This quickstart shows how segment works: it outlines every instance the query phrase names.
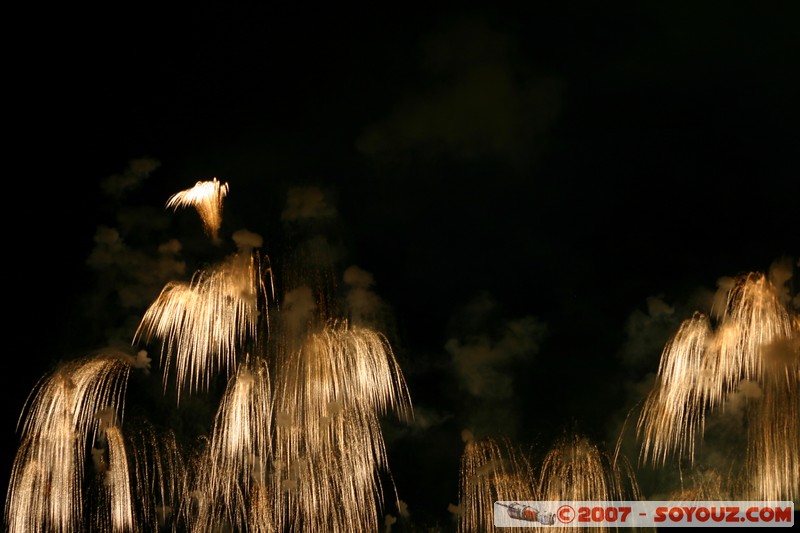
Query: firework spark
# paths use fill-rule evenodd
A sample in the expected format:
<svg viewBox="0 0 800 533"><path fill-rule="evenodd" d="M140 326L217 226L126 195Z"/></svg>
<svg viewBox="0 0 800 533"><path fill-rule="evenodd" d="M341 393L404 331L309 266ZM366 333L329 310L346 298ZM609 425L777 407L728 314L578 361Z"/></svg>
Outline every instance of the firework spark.
<svg viewBox="0 0 800 533"><path fill-rule="evenodd" d="M724 309L716 310L720 317L721 323L727 334L720 336L716 347L721 368L719 379L724 380L729 392L742 379L761 382L765 379L765 371L775 368L765 368L764 349L776 342L791 339L795 336L793 319L788 309L781 301L778 290L763 273L751 273L739 278L727 292ZM797 379L797 365L784 365L777 369L779 373L771 372L769 377L793 381ZM780 371L787 375L781 377Z"/></svg>
<svg viewBox="0 0 800 533"><path fill-rule="evenodd" d="M167 201L166 207L176 208L191 206L195 208L202 219L205 231L215 242L219 242L218 234L222 221L223 201L229 190L228 183L220 183L216 177L209 181L198 181L193 187L174 194Z"/></svg>
<svg viewBox="0 0 800 533"><path fill-rule="evenodd" d="M705 393L713 387L705 381L713 376L708 374L706 355L711 333L711 327L707 316L701 313L695 313L692 318L684 321L678 331L667 344L663 352L658 371L658 386L653 389L645 402L637 429L643 440L642 455L645 460L650 459L663 465L671 454L676 451L694 458L696 434L702 431L704 419L703 414L707 397Z"/></svg>
<svg viewBox="0 0 800 533"><path fill-rule="evenodd" d="M768 381L760 398L755 399L749 406L748 446L746 471L749 484L750 495L753 499L776 500L797 500L800 496L800 402L798 398L800 391L797 381L791 387L780 386Z"/></svg>
<svg viewBox="0 0 800 533"><path fill-rule="evenodd" d="M495 531L493 511L495 501L525 501L538 500L538 489L536 485L534 472L528 458L507 439L498 440L487 438L480 440L468 440L462 454L459 489L460 513L457 527L459 532L469 533L476 532Z"/></svg>
<svg viewBox="0 0 800 533"><path fill-rule="evenodd" d="M10 533L47 531L64 532L81 530L83 522L82 486L87 443L94 441L101 429L97 414L106 411L122 413L123 398L130 369L127 358L115 352L106 352L96 356L67 363L39 383L28 407L26 419L22 426L22 443L17 453L12 471L6 506L6 519Z"/></svg>
<svg viewBox="0 0 800 533"><path fill-rule="evenodd" d="M188 510L187 468L184 459L173 432L169 430L160 434L146 421L134 429L133 434L128 438L131 451L131 458L136 498L137 523L140 530L155 531L178 531L180 527L188 523Z"/></svg>
<svg viewBox="0 0 800 533"><path fill-rule="evenodd" d="M707 412L725 408L728 399L744 386L751 391L745 405L748 428L748 441L743 497L776 500L797 498L800 487L800 351L800 330L797 317L785 304L790 300L782 295L782 290L761 273L752 273L723 282L715 299L714 315L718 320L715 332L708 317L698 313L684 323L662 353L657 384L648 396L637 425L637 433L642 439L642 459L663 465L668 455L674 454L678 459L688 456L694 463L695 437L704 433L704 422Z"/></svg>
<svg viewBox="0 0 800 533"><path fill-rule="evenodd" d="M190 392L207 389L212 378L220 372L227 372L235 366L237 352L245 347L248 341L255 342L259 333L259 297L266 294L260 264L255 254L237 253L215 268L196 273L191 282L169 282L146 311L134 336L133 342L150 342L156 338L161 339L165 388L170 369L174 364L179 397L182 389L187 386Z"/></svg>
<svg viewBox="0 0 800 533"><path fill-rule="evenodd" d="M173 372L179 402L182 390L210 392L212 380L224 372L229 378L209 435L201 435L187 456L172 431L158 432L148 423L122 428L123 395L131 367L150 369L145 350L135 357L117 352L69 363L40 384L27 412L6 504L6 520L10 533L92 530L119 533L136 530L247 531L377 531L383 492L380 475L388 473L388 461L379 418L391 412L406 422L414 416L407 386L387 339L378 332L327 317L331 305L302 307L306 337L286 328L292 340L284 345L267 336L272 302L271 266L264 270L254 249L262 244L259 236L242 230L233 235L239 250L215 267L196 272L190 282L170 281L145 312L133 336L132 344L160 341L164 390ZM229 188L215 179L170 197L168 207L195 206L202 216L206 231L217 241L223 200ZM85 452L90 448L96 471L92 480L83 480ZM272 369L277 369L276 388L271 382Z"/></svg>
<svg viewBox="0 0 800 533"><path fill-rule="evenodd" d="M618 455L612 456L584 436L577 434L570 434L559 439L546 455L543 460L539 478L539 492L544 501L636 500L640 499L640 491L632 467L623 456Z"/></svg>
<svg viewBox="0 0 800 533"><path fill-rule="evenodd" d="M240 531L252 526L259 530L270 530L273 526L264 473L261 466L268 463L271 453L271 433L272 399L269 371L265 360L257 359L252 364L243 363L236 374L231 378L218 410L210 442L206 449L197 489L206 495L194 521L196 531L212 531L220 524L227 524L235 530Z"/></svg>
<svg viewBox="0 0 800 533"><path fill-rule="evenodd" d="M388 467L378 415L391 411L403 418L411 417L411 404L405 382L386 339L372 330L332 321L321 331L310 335L301 349L288 353L278 379L276 445L273 480L275 493L282 501L277 507L294 509L284 521L295 528L326 531L377 530L377 500L382 494L377 474Z"/></svg>
<svg viewBox="0 0 800 533"><path fill-rule="evenodd" d="M133 505L127 455L125 449L125 444L121 429L117 426L112 426L105 430L109 454L109 469L106 475L106 486L109 492L111 508L111 531L133 531Z"/></svg>

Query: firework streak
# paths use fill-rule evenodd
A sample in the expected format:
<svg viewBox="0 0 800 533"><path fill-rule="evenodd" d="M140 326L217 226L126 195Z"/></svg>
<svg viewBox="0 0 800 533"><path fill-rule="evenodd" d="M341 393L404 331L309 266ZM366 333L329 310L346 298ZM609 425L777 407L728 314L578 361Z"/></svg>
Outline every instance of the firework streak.
<svg viewBox="0 0 800 533"><path fill-rule="evenodd" d="M794 523L794 506L792 501L567 501L496 501L494 507L494 526L499 527L562 527L583 528L642 527L792 527Z"/></svg>

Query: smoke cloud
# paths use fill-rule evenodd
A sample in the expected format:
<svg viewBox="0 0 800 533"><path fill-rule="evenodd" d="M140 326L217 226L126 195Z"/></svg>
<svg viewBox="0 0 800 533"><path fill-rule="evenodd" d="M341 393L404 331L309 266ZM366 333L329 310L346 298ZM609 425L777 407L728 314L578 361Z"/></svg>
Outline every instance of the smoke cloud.
<svg viewBox="0 0 800 533"><path fill-rule="evenodd" d="M493 298L485 293L477 296L463 309L457 320L461 334L451 337L445 344L445 349L451 358L451 364L461 388L467 395L468 414L467 423L473 431L498 434L513 438L518 422L515 406L509 406L507 400L515 394L515 367L520 364L529 364L538 352L546 330L545 325L533 316L509 319L498 315L499 309Z"/></svg>
<svg viewBox="0 0 800 533"><path fill-rule="evenodd" d="M118 198L135 189L155 171L162 164L157 160L152 158L144 157L130 160L128 165L122 173L112 175L108 177L100 183L102 191L106 194L114 198Z"/></svg>
<svg viewBox="0 0 800 533"><path fill-rule="evenodd" d="M317 307L311 288L307 286L303 286L285 292L283 303L281 310L281 319L285 321L287 331L299 337L304 334L313 317Z"/></svg>
<svg viewBox="0 0 800 533"><path fill-rule="evenodd" d="M318 187L295 187L288 190L287 202L281 216L282 220L289 222L292 221L312 219L329 218L336 215L336 210L333 206L329 205L325 194Z"/></svg>
<svg viewBox="0 0 800 533"><path fill-rule="evenodd" d="M544 135L558 117L563 83L556 77L528 73L515 63L512 43L507 35L488 26L485 21L463 18L441 33L429 36L421 45L421 64L438 82L428 90L414 95L400 102L389 116L367 128L357 142L359 150L371 156L392 158L401 155L443 156L466 161L479 157L491 157L516 166L526 166L535 155Z"/></svg>
<svg viewBox="0 0 800 533"><path fill-rule="evenodd" d="M245 229L241 229L236 231L232 234L232 238L239 249L247 249L260 248L263 244L263 236Z"/></svg>
<svg viewBox="0 0 800 533"><path fill-rule="evenodd" d="M343 279L347 289L345 299L349 317L354 324L374 327L378 329L385 330L388 326L387 322L389 318L388 307L382 298L371 289L374 284L374 275L354 265L344 270Z"/></svg>

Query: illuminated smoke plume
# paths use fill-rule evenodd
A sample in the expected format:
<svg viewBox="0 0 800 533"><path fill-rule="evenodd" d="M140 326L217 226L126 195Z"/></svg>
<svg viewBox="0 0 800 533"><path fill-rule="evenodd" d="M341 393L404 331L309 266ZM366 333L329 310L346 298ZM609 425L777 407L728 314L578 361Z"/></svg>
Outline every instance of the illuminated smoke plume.
<svg viewBox="0 0 800 533"><path fill-rule="evenodd" d="M737 499L734 484L734 480L711 468L696 468L687 474L683 480L683 486L677 490L670 493L663 498L673 501L732 500Z"/></svg>
<svg viewBox="0 0 800 533"><path fill-rule="evenodd" d="M520 417L516 407L509 400L514 394L521 368L533 362L546 332L546 325L533 316L510 319L500 318L496 303L490 295L480 294L469 302L456 317L453 322L458 330L444 345L451 358L451 365L460 386L465 391L468 404L467 424L475 433L502 435L514 439Z"/></svg>
<svg viewBox="0 0 800 533"><path fill-rule="evenodd" d="M218 233L222 222L223 201L229 190L228 184L219 182L216 177L209 181L199 181L191 188L176 193L169 198L165 206L175 208L191 206L196 209L202 220L205 230L215 243L220 241Z"/></svg>
<svg viewBox="0 0 800 533"><path fill-rule="evenodd" d="M295 244L283 257L283 267L282 275L285 297L289 301L291 295L298 296L294 300L297 305L290 312L296 320L288 320L300 329L294 331L293 341L300 339L305 335L301 328L308 326L319 327L330 318L345 318L337 311L342 304L339 289L341 262L346 255L342 245L336 208L331 198L331 194L313 186L305 187L293 187L288 190L286 204L281 217L286 235ZM313 316L301 318L303 312L311 310L311 301L314 307ZM286 311L282 308L281 315Z"/></svg>
<svg viewBox="0 0 800 533"><path fill-rule="evenodd" d="M285 293L280 316L283 328L287 337L287 342L292 340L301 339L306 335L314 320L317 316L316 312L318 308L311 287L305 286L301 286L288 291Z"/></svg>
<svg viewBox="0 0 800 533"><path fill-rule="evenodd" d="M282 213L282 220L289 221L316 219L333 217L336 213L336 209L329 204L323 191L316 187L294 187L288 191L286 207Z"/></svg>
<svg viewBox="0 0 800 533"><path fill-rule="evenodd" d="M128 210L127 222L120 221L116 227L99 226L95 231L93 248L86 263L98 275L99 283L98 290L89 295L86 307L82 306L86 317L102 334L104 343L122 345L129 343L131 332L135 331L141 317L141 313L153 300L168 280L185 277L186 264L180 256L181 244L177 239L161 240L162 222L165 227L169 220L162 213L141 208ZM148 250L130 245L142 234L158 239L158 245ZM120 316L110 312L108 308L111 301L118 305Z"/></svg>
<svg viewBox="0 0 800 533"><path fill-rule="evenodd" d="M367 128L356 142L357 149L366 155L389 160L412 154L428 157L447 157L455 160L471 161L477 158L491 157L518 168L526 168L537 156L544 136L558 117L564 82L551 76L533 76L514 60L516 54L510 37L476 19L465 18L457 20L443 32L426 38L422 47L422 64L440 83L397 103L388 116Z"/></svg>
<svg viewBox="0 0 800 533"><path fill-rule="evenodd" d="M693 463L697 438L703 438L708 415L742 406L747 427L746 464L740 475L743 481L734 483L741 497L778 500L794 500L800 495L800 327L797 313L791 309L791 298L785 289L790 277L782 261L773 265L771 278L759 273L751 273L734 278L721 278L711 317L699 312L684 322L662 352L658 378L641 411L637 425L637 434L642 440L641 459L663 467L668 458L688 459Z"/></svg>
<svg viewBox="0 0 800 533"><path fill-rule="evenodd" d="M353 265L344 270L343 280L348 289L345 299L349 318L352 323L367 326L380 326L385 325L386 319L385 303L381 299L372 289L374 278L372 274L356 266Z"/></svg>
<svg viewBox="0 0 800 533"><path fill-rule="evenodd" d="M247 251L251 250L255 248L260 248L263 244L263 237L256 233L244 229L240 229L232 233L232 239L240 250Z"/></svg>
<svg viewBox="0 0 800 533"><path fill-rule="evenodd" d="M495 340L488 334L475 335L464 341L457 339L450 339L446 344L446 349L452 356L454 365L460 379L469 394L476 397L493 398L508 398L513 392L512 374L508 371L513 362L530 356L538 350L543 327L534 317L527 317L506 322L501 337Z"/></svg>
<svg viewBox="0 0 800 533"><path fill-rule="evenodd" d="M137 188L141 182L148 178L150 174L160 167L161 163L157 160L150 158L144 157L130 160L127 168L121 174L114 174L101 182L101 187L105 193L113 197L118 198L130 190Z"/></svg>

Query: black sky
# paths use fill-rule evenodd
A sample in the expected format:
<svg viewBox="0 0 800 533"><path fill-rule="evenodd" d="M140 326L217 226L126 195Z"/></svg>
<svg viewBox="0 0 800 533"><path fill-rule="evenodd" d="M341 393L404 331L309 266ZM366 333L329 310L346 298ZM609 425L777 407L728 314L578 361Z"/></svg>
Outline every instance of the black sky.
<svg viewBox="0 0 800 533"><path fill-rule="evenodd" d="M657 368L660 342L691 309L699 290L714 291L717 278L766 269L780 257L798 258L800 40L796 39L800 10L794 2L659 3L647 2L502 3L470 8L440 5L342 8L338 6L204 3L183 9L124 3L107 8L58 7L9 17L17 38L6 49L7 219L8 373L3 472L7 478L17 440L13 425L34 382L57 361L95 349L101 327L118 315L115 309L93 323L89 314L102 299L98 272L86 266L98 225L114 225L124 205L162 210L169 195L216 176L232 186L225 210L229 230L241 225L265 235L265 251L278 261L284 245L280 215L291 187L312 186L325 191L337 214L333 229L348 260L374 275L374 291L391 307L392 337L416 406L434 424L427 428L390 428L390 461L400 494L421 522L448 523L447 504L456 502L462 428L484 435L508 428L519 441L544 450L561 431L576 427L609 446L620 413L630 406L630 386ZM472 394L459 376L450 342L487 334L497 345L511 323L543 326L528 332L521 354L504 356L497 367L514 384L510 396ZM630 316L647 312L647 298L658 296L676 311L644 352L630 358ZM117 202L105 195L99 184L143 156L161 163L140 188Z"/></svg>

